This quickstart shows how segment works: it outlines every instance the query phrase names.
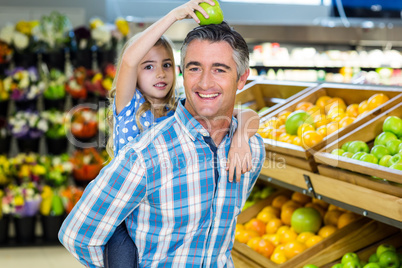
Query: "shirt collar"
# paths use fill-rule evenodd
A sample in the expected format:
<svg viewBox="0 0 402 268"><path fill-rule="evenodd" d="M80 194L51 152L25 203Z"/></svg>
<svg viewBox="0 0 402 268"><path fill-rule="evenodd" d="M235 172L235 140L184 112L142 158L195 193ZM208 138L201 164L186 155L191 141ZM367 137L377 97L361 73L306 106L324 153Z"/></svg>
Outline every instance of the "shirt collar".
<svg viewBox="0 0 402 268"><path fill-rule="evenodd" d="M179 100L178 105L175 114L176 119L180 125L181 125L183 130L185 131L193 141L197 138L198 135L205 136L210 136L209 132L192 116L184 106L185 102L185 99L184 99L180 101ZM228 135L231 140L237 127L238 123L236 118L232 116L231 124L230 125Z"/></svg>

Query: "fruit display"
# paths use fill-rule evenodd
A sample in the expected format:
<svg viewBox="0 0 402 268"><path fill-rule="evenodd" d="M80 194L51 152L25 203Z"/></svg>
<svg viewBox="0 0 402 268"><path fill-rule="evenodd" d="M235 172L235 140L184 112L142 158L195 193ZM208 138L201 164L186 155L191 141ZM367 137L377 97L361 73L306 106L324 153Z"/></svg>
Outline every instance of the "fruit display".
<svg viewBox="0 0 402 268"><path fill-rule="evenodd" d="M242 224L238 223L236 227L235 238L236 241L245 244L253 250L276 264L280 264L284 263L329 237L340 229L362 218L362 216L327 203L321 200L313 198L298 192L293 192L289 194L279 193L273 197L271 204L264 207L253 217Z"/></svg>
<svg viewBox="0 0 402 268"><path fill-rule="evenodd" d="M256 184L253 188L251 192L242 209L242 210L246 210L248 208L252 206L257 202L261 200L265 199L270 196L270 195L276 191L276 190L277 189L270 185L262 185Z"/></svg>
<svg viewBox="0 0 402 268"><path fill-rule="evenodd" d="M332 150L331 154L337 155L371 163L398 170L402 170L402 119L397 116L388 116L385 120L382 126L382 132L375 137L373 145L371 148L366 142L357 140L345 142L341 147L342 148Z"/></svg>
<svg viewBox="0 0 402 268"><path fill-rule="evenodd" d="M285 110L272 117L268 116L261 124L258 133L264 138L300 146L306 149L312 148L322 142L327 136L337 132L338 130L346 127L367 114L371 111L387 102L390 98L385 93L376 93L369 98L364 100L359 103L347 103L342 97L333 97L326 95L319 96L314 103L309 101L302 101L297 104L293 110Z"/></svg>
<svg viewBox="0 0 402 268"><path fill-rule="evenodd" d="M331 268L398 268L402 267L402 249L398 250L396 248L394 245L386 243L382 243L375 248L373 253L367 258L361 258L357 253L353 252L349 252L345 253L339 261L331 266ZM319 267L313 264L309 264L302 267L304 268L317 268Z"/></svg>

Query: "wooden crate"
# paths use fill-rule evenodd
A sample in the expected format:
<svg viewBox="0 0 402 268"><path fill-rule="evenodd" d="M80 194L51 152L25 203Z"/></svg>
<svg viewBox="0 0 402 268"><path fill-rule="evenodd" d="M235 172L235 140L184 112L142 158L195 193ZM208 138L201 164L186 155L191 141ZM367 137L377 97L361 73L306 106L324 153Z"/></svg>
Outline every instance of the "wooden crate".
<svg viewBox="0 0 402 268"><path fill-rule="evenodd" d="M397 116L402 118L402 103L400 103L357 128L351 132L343 136L339 139L329 144L314 155L315 162L319 163L318 168L319 173L328 177L334 178L381 192L400 197L402 197L402 188L393 183L402 184L402 171L392 169L375 164L360 161L344 157L332 155L331 151L342 146L346 141L361 140L371 145L377 135L381 133L384 120L389 116ZM372 176L374 176L388 180L388 182L385 182L373 179Z"/></svg>
<svg viewBox="0 0 402 268"><path fill-rule="evenodd" d="M270 139L264 139L264 143L267 151L276 152L276 153L290 156L294 159L299 158L298 163L301 159L306 162L303 167L307 170L317 172L317 164L312 155L324 147L368 121L374 118L388 109L402 102L402 87L385 87L354 85L333 84L325 83L311 90L302 96L289 102L262 118L261 123L273 117L284 111L294 111L298 103L303 102L310 102L315 103L319 97L326 95L332 97L339 97L343 99L347 105L354 103L359 103L377 93L385 93L390 99L389 101L366 114L349 125L325 137L323 141L307 150L299 146ZM304 168L290 158L287 164L297 166L295 167Z"/></svg>
<svg viewBox="0 0 402 268"><path fill-rule="evenodd" d="M297 82L290 82L271 81L260 79L253 79L255 80L250 80L242 90L237 93L235 103L238 105L244 105L254 110L258 111L265 107L270 107L269 109L263 112L261 116L263 116L279 108L287 102L299 97L318 85L317 83Z"/></svg>
<svg viewBox="0 0 402 268"><path fill-rule="evenodd" d="M369 258L371 254L375 253L378 246L382 244L389 244L394 246L397 250L402 248L402 231L399 232L377 242L368 246L368 247L362 249L356 252L355 253L359 256L360 260L362 260L367 261ZM330 268L337 263L341 263L341 259L339 259L335 261L325 265L320 268Z"/></svg>
<svg viewBox="0 0 402 268"><path fill-rule="evenodd" d="M309 248L302 253L282 264L277 264L253 250L245 244L235 241L233 250L237 258L242 255L245 260L252 260L257 264L263 267L280 268L300 268L307 264L314 264L320 267L338 259L346 253L352 251L356 251L374 243L384 238L397 233L400 229L366 218L362 218L338 230L333 234L315 245ZM276 196L280 194L284 194L290 196L291 192L287 191L278 191L266 199L261 201L240 214L237 222L243 224L255 217L265 206L269 205Z"/></svg>

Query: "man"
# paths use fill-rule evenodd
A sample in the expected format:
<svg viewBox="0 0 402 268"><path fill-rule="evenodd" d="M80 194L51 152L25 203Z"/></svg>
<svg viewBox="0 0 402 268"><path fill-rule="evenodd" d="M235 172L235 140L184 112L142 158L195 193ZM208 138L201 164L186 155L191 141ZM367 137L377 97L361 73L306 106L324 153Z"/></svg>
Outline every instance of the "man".
<svg viewBox="0 0 402 268"><path fill-rule="evenodd" d="M67 249L87 267L103 267L103 247L117 226L125 219L128 232L138 247L140 267L233 267L231 255L237 218L260 172L265 155L265 151L261 137L255 136L249 139L253 162L252 170L242 175L240 182L229 182L226 161L232 136L237 124L236 119L232 117L235 99L236 90L244 87L248 74L248 48L243 38L226 24L197 27L189 33L184 41L182 49L182 63L186 100L179 103L175 114L127 145L85 190L83 196L64 222L59 234L60 240Z"/></svg>

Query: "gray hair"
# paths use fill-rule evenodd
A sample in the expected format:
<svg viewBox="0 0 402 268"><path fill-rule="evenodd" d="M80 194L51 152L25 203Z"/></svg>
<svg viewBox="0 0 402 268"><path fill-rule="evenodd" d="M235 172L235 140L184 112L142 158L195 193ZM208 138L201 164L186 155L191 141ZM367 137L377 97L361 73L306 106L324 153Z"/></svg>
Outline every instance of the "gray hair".
<svg viewBox="0 0 402 268"><path fill-rule="evenodd" d="M212 42L216 42L225 41L232 47L233 51L233 58L236 64L237 70L237 79L247 71L249 67L249 52L247 44L243 37L225 22L220 23L222 24L215 24L200 26L195 28L187 34L185 39L181 48L181 68L184 73L184 60L186 56L188 45L194 40L206 40Z"/></svg>

